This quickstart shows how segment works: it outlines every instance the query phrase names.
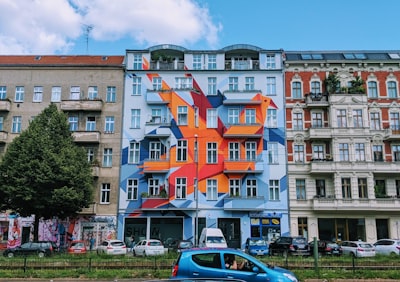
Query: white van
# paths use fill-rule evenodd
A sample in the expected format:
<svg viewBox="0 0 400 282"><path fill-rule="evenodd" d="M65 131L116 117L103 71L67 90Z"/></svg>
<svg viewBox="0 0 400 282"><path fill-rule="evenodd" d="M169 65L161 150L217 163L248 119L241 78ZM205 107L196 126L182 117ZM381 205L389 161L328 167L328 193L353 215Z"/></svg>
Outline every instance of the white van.
<svg viewBox="0 0 400 282"><path fill-rule="evenodd" d="M200 236L199 245L199 247L215 247L226 248L228 247L224 236L222 232L219 228L203 228L202 232Z"/></svg>

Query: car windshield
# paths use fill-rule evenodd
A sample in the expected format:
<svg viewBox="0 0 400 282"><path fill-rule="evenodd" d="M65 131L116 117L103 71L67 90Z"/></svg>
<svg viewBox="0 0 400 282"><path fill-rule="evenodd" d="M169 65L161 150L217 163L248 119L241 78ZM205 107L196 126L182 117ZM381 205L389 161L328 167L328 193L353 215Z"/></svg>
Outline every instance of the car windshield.
<svg viewBox="0 0 400 282"><path fill-rule="evenodd" d="M211 236L207 237L207 242L210 243L225 243L225 241L223 237L214 236Z"/></svg>
<svg viewBox="0 0 400 282"><path fill-rule="evenodd" d="M305 244L306 242L305 238L294 238L293 241L293 243L301 244Z"/></svg>
<svg viewBox="0 0 400 282"><path fill-rule="evenodd" d="M111 245L115 247L125 246L124 245L124 243L122 242L112 242Z"/></svg>
<svg viewBox="0 0 400 282"><path fill-rule="evenodd" d="M267 245L266 241L261 239L253 239L251 240L250 241L250 246L263 246Z"/></svg>
<svg viewBox="0 0 400 282"><path fill-rule="evenodd" d="M372 248L372 245L367 243L361 243L358 245L362 248Z"/></svg>
<svg viewBox="0 0 400 282"><path fill-rule="evenodd" d="M151 241L147 244L150 246L160 246L161 244L161 242L159 241Z"/></svg>
<svg viewBox="0 0 400 282"><path fill-rule="evenodd" d="M84 243L82 242L73 242L71 245L71 247L80 248L84 247Z"/></svg>
<svg viewBox="0 0 400 282"><path fill-rule="evenodd" d="M191 247L192 245L192 243L190 242L180 242L179 246L182 248Z"/></svg>

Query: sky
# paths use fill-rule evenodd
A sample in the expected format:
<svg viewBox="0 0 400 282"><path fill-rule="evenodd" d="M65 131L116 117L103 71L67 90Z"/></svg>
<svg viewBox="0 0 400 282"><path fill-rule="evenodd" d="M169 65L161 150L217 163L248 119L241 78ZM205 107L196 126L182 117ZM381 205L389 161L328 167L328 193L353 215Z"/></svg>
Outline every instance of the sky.
<svg viewBox="0 0 400 282"><path fill-rule="evenodd" d="M0 0L0 55L125 55L126 50L138 50L161 44L175 44L190 50L215 50L236 44L248 44L269 50L283 49L289 51L356 50L400 50L400 0L394 0L110 0Z"/></svg>

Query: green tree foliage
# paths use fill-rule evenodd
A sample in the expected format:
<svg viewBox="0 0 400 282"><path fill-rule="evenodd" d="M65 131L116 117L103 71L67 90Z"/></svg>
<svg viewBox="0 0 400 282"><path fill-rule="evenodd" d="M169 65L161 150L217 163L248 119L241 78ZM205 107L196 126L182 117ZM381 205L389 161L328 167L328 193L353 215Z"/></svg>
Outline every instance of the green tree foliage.
<svg viewBox="0 0 400 282"><path fill-rule="evenodd" d="M29 127L10 143L0 163L0 210L11 210L25 216L35 215L35 239L37 239L38 231L38 223L40 218L49 219L56 216L62 219L74 216L92 202L93 190L93 179L90 166L87 161L84 149L75 144L69 128L66 115L58 110L56 106L53 104L48 107L30 123Z"/></svg>

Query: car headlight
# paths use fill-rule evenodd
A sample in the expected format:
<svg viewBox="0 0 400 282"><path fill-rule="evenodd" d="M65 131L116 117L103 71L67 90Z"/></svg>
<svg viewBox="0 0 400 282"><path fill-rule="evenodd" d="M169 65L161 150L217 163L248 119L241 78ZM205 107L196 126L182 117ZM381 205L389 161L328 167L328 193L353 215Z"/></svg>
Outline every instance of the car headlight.
<svg viewBox="0 0 400 282"><path fill-rule="evenodd" d="M294 276L288 273L283 273L283 275L289 279L289 280L294 282L298 282L297 278Z"/></svg>

